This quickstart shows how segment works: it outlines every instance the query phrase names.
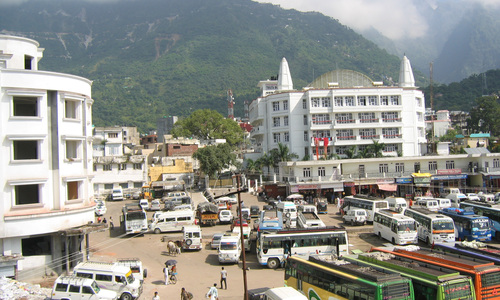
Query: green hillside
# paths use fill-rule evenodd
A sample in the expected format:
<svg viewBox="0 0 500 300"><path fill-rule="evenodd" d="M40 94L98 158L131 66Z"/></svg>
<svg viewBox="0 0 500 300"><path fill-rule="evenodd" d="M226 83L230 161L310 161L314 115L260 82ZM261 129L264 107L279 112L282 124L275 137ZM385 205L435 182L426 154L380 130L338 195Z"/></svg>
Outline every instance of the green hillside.
<svg viewBox="0 0 500 300"><path fill-rule="evenodd" d="M397 81L401 58L390 55L337 21L317 13L303 13L293 10L284 10L277 6L244 0L163 0L123 1L113 4L103 4L66 0L33 0L18 6L1 7L0 14L1 33L23 36L37 40L45 50L39 69L75 74L93 80L94 122L97 126L121 125L138 126L141 132L154 129L158 117L169 115L185 116L197 109L209 108L227 114L226 90L232 88L235 98L235 116L242 116L244 99L250 101L258 96L257 82L277 75L282 56L288 60L295 88L301 88L323 73L336 69L351 69L365 74L378 81L388 78Z"/></svg>

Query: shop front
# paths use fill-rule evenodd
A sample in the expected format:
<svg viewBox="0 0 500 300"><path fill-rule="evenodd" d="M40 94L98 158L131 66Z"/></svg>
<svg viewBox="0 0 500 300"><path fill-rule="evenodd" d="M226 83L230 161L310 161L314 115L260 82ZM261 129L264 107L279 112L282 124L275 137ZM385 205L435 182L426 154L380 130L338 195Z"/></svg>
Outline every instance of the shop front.
<svg viewBox="0 0 500 300"><path fill-rule="evenodd" d="M412 173L413 182L414 190L414 195L415 197L427 195L429 196L431 195L430 190L431 182L431 178L432 174L428 173Z"/></svg>
<svg viewBox="0 0 500 300"><path fill-rule="evenodd" d="M462 190L467 184L466 182L469 175L461 173L461 169L447 169L445 170L437 170L437 174L431 177L431 184L432 188L431 191L434 196L439 197L443 194L444 188L451 187L456 187Z"/></svg>

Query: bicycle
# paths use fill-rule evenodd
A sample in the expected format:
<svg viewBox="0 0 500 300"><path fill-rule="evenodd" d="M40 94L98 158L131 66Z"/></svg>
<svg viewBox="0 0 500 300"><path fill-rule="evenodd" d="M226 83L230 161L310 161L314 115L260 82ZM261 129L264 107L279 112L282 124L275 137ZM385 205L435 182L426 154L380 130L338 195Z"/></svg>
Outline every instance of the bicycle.
<svg viewBox="0 0 500 300"><path fill-rule="evenodd" d="M169 283L172 284L176 284L177 282L177 276L176 278L177 273L172 273L169 277Z"/></svg>

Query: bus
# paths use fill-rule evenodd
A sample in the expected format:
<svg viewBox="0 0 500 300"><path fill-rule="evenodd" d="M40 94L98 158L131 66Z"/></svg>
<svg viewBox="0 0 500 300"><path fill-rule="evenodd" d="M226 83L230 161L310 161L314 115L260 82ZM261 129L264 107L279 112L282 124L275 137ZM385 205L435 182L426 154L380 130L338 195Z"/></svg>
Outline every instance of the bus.
<svg viewBox="0 0 500 300"><path fill-rule="evenodd" d="M274 232L261 232L257 238L256 250L258 260L261 265L267 265L269 268L274 269L283 264L287 257L291 255L295 255L307 258L313 254L334 254L340 256L348 254L348 238L347 233L344 227L334 226L311 229L302 229L282 230Z"/></svg>
<svg viewBox="0 0 500 300"><path fill-rule="evenodd" d="M384 209L389 209L388 201L378 198L369 196L361 195L357 195L355 196L347 196L344 198L343 205L340 212L347 211L351 208L359 208L363 209L367 211L367 222L373 222L374 214L377 211Z"/></svg>
<svg viewBox="0 0 500 300"><path fill-rule="evenodd" d="M262 210L260 213L259 221L258 234L262 231L267 231L265 232L282 230L283 228L283 221L282 212L277 210Z"/></svg>
<svg viewBox="0 0 500 300"><path fill-rule="evenodd" d="M414 261L393 255L377 252L370 252L357 255L348 255L342 258L348 261L353 262L363 262L372 266L388 269L399 273L404 277L411 279L413 284L416 299L435 300L450 300L454 299L467 300L471 300L476 299L475 294L474 286L470 277L461 274L457 271L432 265Z"/></svg>
<svg viewBox="0 0 500 300"><path fill-rule="evenodd" d="M307 260L293 255L288 258L285 269L285 285L296 289L303 292L310 299L359 299L378 300L415 299L412 281L395 272L380 268L375 268L363 263L355 262L348 262L344 260L336 261L335 260L329 261L321 257L311 257Z"/></svg>
<svg viewBox="0 0 500 300"><path fill-rule="evenodd" d="M374 234L391 242L398 245L414 244L418 244L418 236L416 228L416 223L414 219L400 213L389 210L381 210L374 213L373 227Z"/></svg>
<svg viewBox="0 0 500 300"><path fill-rule="evenodd" d="M390 253L402 257L454 270L459 272L463 275L470 276L473 282L477 300L490 299L498 299L500 290L500 266L496 266L493 262L482 260L478 260L470 257L454 254L421 249L416 251L409 251L402 249L395 249L391 250L386 248L380 248L374 247L369 252L376 251Z"/></svg>
<svg viewBox="0 0 500 300"><path fill-rule="evenodd" d="M470 201L463 201L459 203L461 208L465 209L469 207L472 208L475 214L488 217L492 223L494 230L492 230L493 237L500 240L500 233L496 233L500 231L500 205L494 205L486 203Z"/></svg>
<svg viewBox="0 0 500 300"><path fill-rule="evenodd" d="M137 203L133 204L127 204L122 207L122 214L120 217L120 225L123 231L127 234L140 234L148 231L147 217L146 213L142 207Z"/></svg>
<svg viewBox="0 0 500 300"><path fill-rule="evenodd" d="M491 241L492 237L492 225L488 217L475 214L473 211L468 209L466 210L458 208L446 208L438 211L440 213L450 217L454 220L455 228L455 235L458 240L479 241L486 242Z"/></svg>
<svg viewBox="0 0 500 300"><path fill-rule="evenodd" d="M454 245L455 239L454 221L450 217L432 212L426 209L418 208L409 208L405 210L404 214L414 219L417 224L417 228L418 238L429 245L438 244L445 244Z"/></svg>
<svg viewBox="0 0 500 300"><path fill-rule="evenodd" d="M440 251L458 254L464 255L475 258L485 260L491 261L495 263L495 265L500 265L500 248L488 245L483 246L485 247L478 248L471 246L464 246L470 242L466 242L464 243L458 243L453 246L445 245L437 245L433 248ZM475 246L478 246L475 242Z"/></svg>

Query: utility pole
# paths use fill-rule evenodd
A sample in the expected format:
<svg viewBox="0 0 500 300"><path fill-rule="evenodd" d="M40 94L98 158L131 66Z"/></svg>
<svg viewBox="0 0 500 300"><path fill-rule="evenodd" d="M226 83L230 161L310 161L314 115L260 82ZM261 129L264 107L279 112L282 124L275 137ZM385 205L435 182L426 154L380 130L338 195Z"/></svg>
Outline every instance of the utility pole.
<svg viewBox="0 0 500 300"><path fill-rule="evenodd" d="M248 293L246 267L246 259L244 243L243 226L241 200L240 182L241 178L241 174L237 174L236 179L237 179L238 201L238 207L240 234L241 244L243 249L242 250L242 267L243 271L244 289L244 295L243 299L248 300Z"/></svg>

